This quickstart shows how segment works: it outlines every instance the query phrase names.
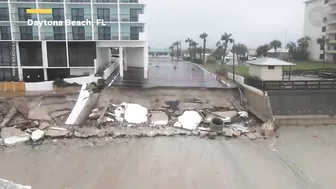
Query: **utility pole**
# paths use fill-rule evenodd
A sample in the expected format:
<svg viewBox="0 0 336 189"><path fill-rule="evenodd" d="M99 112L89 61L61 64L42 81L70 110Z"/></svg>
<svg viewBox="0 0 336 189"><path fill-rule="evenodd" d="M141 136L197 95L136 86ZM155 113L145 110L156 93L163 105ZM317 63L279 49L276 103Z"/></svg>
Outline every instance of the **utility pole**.
<svg viewBox="0 0 336 189"><path fill-rule="evenodd" d="M235 49L234 48L236 48L235 45L235 40L233 40L233 77L233 81L235 81Z"/></svg>

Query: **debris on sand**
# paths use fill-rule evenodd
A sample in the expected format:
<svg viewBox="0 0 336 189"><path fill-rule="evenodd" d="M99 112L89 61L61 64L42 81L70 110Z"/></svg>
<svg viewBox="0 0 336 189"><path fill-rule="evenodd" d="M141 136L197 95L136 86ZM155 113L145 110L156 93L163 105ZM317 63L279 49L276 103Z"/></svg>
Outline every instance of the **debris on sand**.
<svg viewBox="0 0 336 189"><path fill-rule="evenodd" d="M70 131L66 129L59 127L51 127L45 132L45 136L53 138L64 137L69 137L70 135Z"/></svg>
<svg viewBox="0 0 336 189"><path fill-rule="evenodd" d="M33 131L31 135L31 138L34 142L39 140L43 138L45 133L45 132L39 129L38 129L34 131Z"/></svg>
<svg viewBox="0 0 336 189"><path fill-rule="evenodd" d="M18 112L16 108L14 107L12 107L7 114L0 125L0 128L6 127L8 124L12 119Z"/></svg>
<svg viewBox="0 0 336 189"><path fill-rule="evenodd" d="M144 107L138 104L125 104L125 120L129 123L139 124L142 123L147 122L148 117L147 119L148 110Z"/></svg>
<svg viewBox="0 0 336 189"><path fill-rule="evenodd" d="M178 122L181 124L183 129L191 130L195 130L201 122L202 121L202 117L200 115L197 111L185 111L182 115L178 117Z"/></svg>
<svg viewBox="0 0 336 189"><path fill-rule="evenodd" d="M164 126L168 124L169 119L165 112L161 112L157 111L159 112L151 112L151 121L152 125L157 126Z"/></svg>
<svg viewBox="0 0 336 189"><path fill-rule="evenodd" d="M14 182L3 179L0 178L0 188L5 189L32 189L32 187L30 186L25 186L18 184L14 183Z"/></svg>

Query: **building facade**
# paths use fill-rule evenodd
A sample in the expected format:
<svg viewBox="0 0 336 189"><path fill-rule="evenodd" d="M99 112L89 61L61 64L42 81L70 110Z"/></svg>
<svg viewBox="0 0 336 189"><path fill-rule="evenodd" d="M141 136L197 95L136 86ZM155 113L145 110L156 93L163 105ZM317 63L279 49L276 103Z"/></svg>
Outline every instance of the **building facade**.
<svg viewBox="0 0 336 189"><path fill-rule="evenodd" d="M146 31L146 23L144 14L145 8L145 3L141 0L5 0L0 0L0 81L21 81L32 82L52 80L58 78L62 78L93 74L102 67L106 67L113 63L111 56L113 49L118 49L120 76L123 77L124 73L128 66L140 67L144 68L144 77L147 78L148 60L148 47ZM52 14L31 14L27 13L27 9L52 9ZM78 25L67 25L66 21L85 21L86 24ZM45 21L47 24L38 25L30 25L33 23L40 23ZM58 25L54 23L63 23Z"/></svg>

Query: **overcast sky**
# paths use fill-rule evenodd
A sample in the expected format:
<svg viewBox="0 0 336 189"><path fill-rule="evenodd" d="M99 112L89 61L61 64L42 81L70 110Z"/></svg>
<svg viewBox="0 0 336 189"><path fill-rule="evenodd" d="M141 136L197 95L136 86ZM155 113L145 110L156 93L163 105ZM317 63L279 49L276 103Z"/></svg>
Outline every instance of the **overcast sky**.
<svg viewBox="0 0 336 189"><path fill-rule="evenodd" d="M286 30L287 30L288 41L295 41L302 36L303 30L304 0L146 0L147 4L146 11L147 28L150 48L168 48L174 41L183 40L190 37L200 43L199 35L205 31L208 35L208 43L210 47L214 47L216 42L224 32L232 33L235 40L239 43L243 43L249 48L255 48L260 45L268 43L274 39L278 39L284 43ZM188 45L184 42L182 47Z"/></svg>

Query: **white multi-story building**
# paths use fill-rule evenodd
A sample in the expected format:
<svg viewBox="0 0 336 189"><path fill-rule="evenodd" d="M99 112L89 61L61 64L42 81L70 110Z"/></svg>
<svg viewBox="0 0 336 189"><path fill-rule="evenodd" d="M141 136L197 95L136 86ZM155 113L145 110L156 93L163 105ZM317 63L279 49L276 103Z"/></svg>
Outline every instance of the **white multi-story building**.
<svg viewBox="0 0 336 189"><path fill-rule="evenodd" d="M336 61L336 0L310 0L305 2L304 30L303 35L310 37L309 46L309 59L317 61ZM324 46L317 43L318 38L323 38L328 41ZM325 50L325 56L324 58L323 47Z"/></svg>
<svg viewBox="0 0 336 189"><path fill-rule="evenodd" d="M0 81L23 81L32 82L50 80L57 78L63 78L88 74L93 74L102 67L107 67L113 62L111 56L113 50L119 53L119 60L115 64L119 63L120 75L122 78L128 66L135 67L140 67L144 69L144 77L147 78L148 62L148 47L146 31L146 22L144 14L145 8L144 0L0 0ZM26 9L52 9L52 14L28 14ZM54 21L52 26L48 25L36 26L30 25L29 21ZM84 23L85 25L64 25L66 20L71 21L89 21ZM59 21L63 21L63 25L56 25L54 24Z"/></svg>

